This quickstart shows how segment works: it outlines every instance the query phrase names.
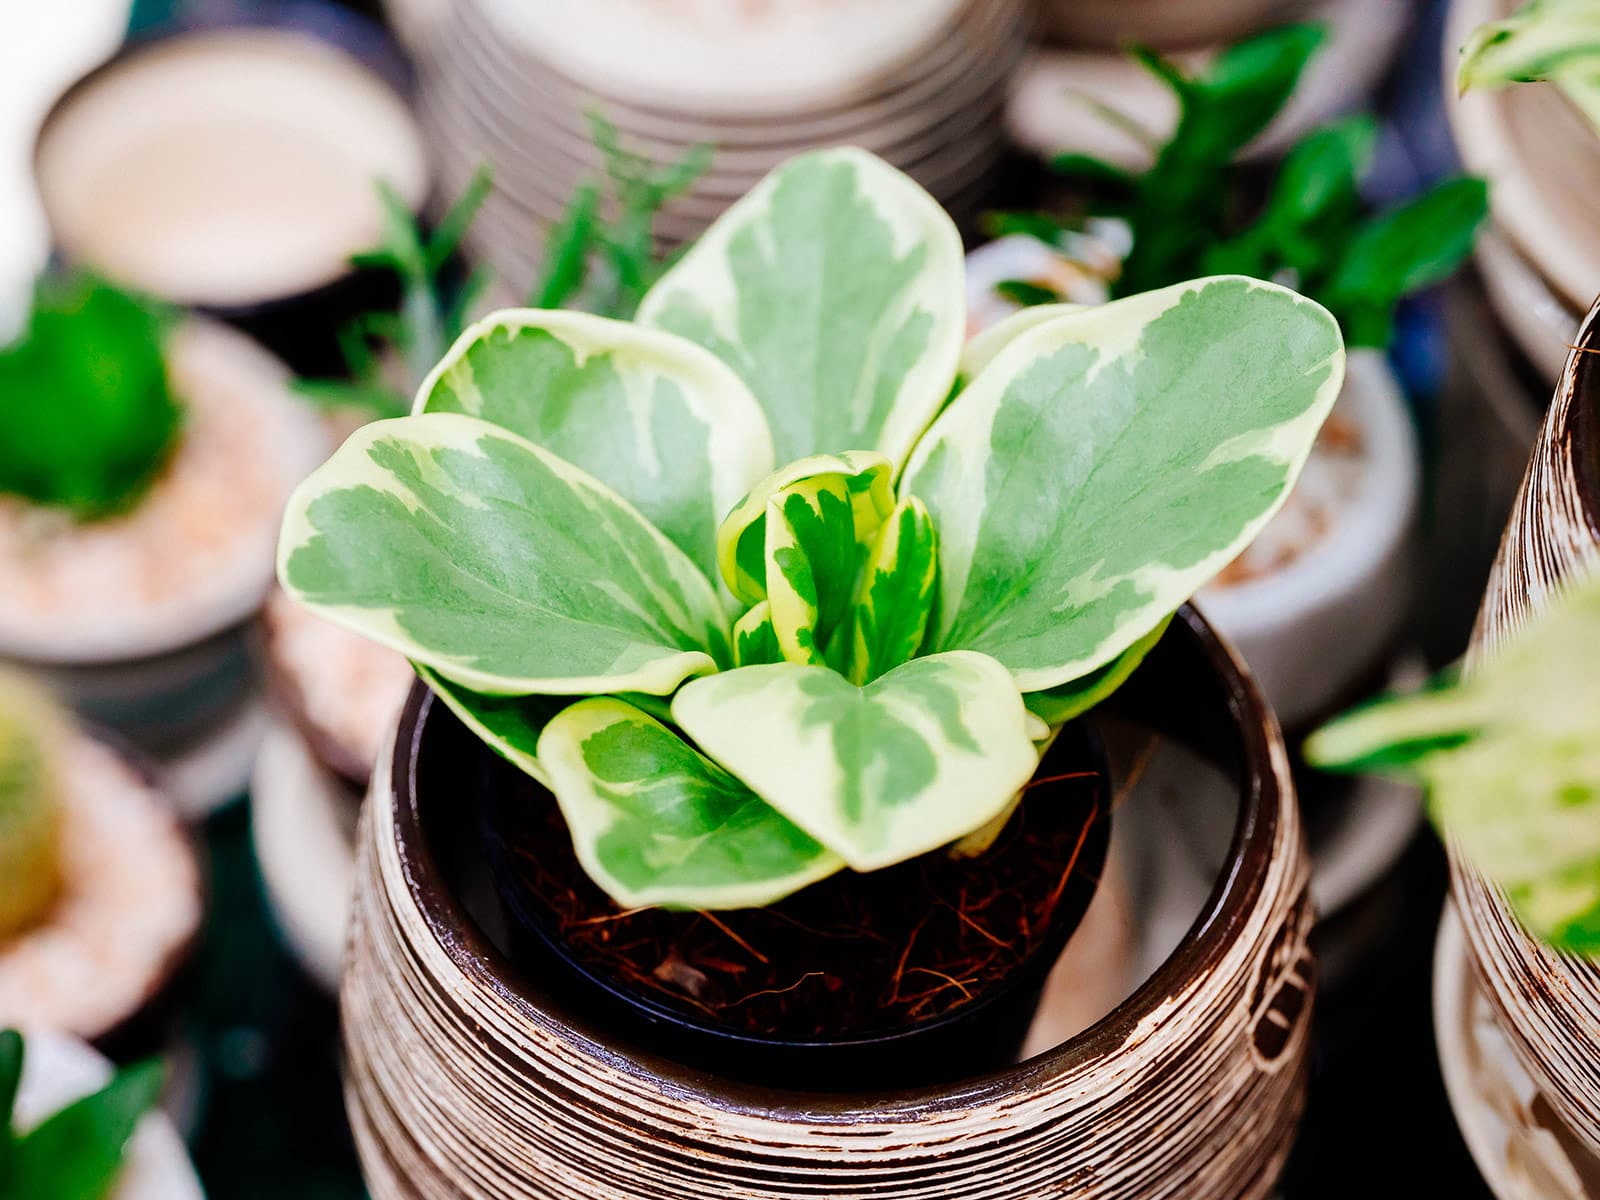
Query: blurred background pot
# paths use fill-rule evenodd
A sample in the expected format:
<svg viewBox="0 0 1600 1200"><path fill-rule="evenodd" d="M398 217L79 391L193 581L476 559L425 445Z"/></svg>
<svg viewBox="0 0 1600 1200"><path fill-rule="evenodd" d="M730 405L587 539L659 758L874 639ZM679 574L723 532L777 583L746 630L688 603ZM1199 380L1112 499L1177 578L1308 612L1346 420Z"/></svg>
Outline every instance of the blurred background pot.
<svg viewBox="0 0 1600 1200"><path fill-rule="evenodd" d="M795 1093L742 1085L679 1066L554 1000L539 981L518 976L499 947L480 854L459 855L460 787L419 789L422 736L433 706L420 688L407 706L394 754L380 771L363 830L351 951L343 987L349 1107L369 1185L378 1200L491 1192L502 1197L558 1198L871 1196L1028 1195L1072 1179L1096 1181L1104 1197L1265 1197L1271 1194L1303 1101L1313 968L1304 940L1311 922L1304 854L1283 748L1272 719L1241 667L1189 608L1111 706L1093 717L1111 753L1121 859L1130 865L1128 974L1109 1011L1015 1067L954 1085L870 1094ZM1199 884L1185 903L1158 909L1137 906Z"/></svg>
<svg viewBox="0 0 1600 1200"><path fill-rule="evenodd" d="M397 287L386 272L354 268L348 256L378 244L384 220L375 185L383 179L412 213L421 213L432 180L420 131L397 89L404 72L380 33L357 16L319 5L277 3L222 24L177 29L132 43L70 87L45 116L34 147L34 166L41 202L59 258L100 271L121 285L229 321L262 342L302 374L334 374L344 367L336 335L349 318L398 304Z"/></svg>
<svg viewBox="0 0 1600 1200"><path fill-rule="evenodd" d="M1452 898L1466 952L1496 1024L1530 1083L1534 1098L1521 1112L1505 1153L1515 1160L1518 1145L1538 1141L1541 1129L1566 1142L1569 1173L1592 1184L1600 1154L1600 963L1553 952L1526 935L1502 896L1457 853L1452 853ZM1541 608L1571 577L1591 571L1600 559L1600 379L1593 356L1600 350L1600 307L1586 317L1542 428L1490 579L1474 643L1474 654L1489 652ZM1504 1162L1485 1165L1486 1175L1505 1177Z"/></svg>

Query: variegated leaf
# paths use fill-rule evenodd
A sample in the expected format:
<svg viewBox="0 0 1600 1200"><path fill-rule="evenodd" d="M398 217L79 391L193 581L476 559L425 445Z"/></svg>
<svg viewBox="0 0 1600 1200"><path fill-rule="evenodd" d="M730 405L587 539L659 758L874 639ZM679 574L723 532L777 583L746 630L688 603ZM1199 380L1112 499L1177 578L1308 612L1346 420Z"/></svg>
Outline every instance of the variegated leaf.
<svg viewBox="0 0 1600 1200"><path fill-rule="evenodd" d="M869 452L847 452L836 455L819 455L789 463L761 481L731 509L717 531L717 556L723 580L736 597L750 605L767 597L766 517L769 503L776 499L787 505L792 497L843 529L848 523L855 541L867 542L894 506L892 465L883 456Z"/></svg>
<svg viewBox="0 0 1600 1200"><path fill-rule="evenodd" d="M1029 710L1049 727L1057 727L1095 707L1116 692L1133 673L1165 633L1171 622L1169 617L1112 661L1079 678L1051 689L1027 693L1024 700Z"/></svg>
<svg viewBox="0 0 1600 1200"><path fill-rule="evenodd" d="M1238 277L1202 279L1060 317L1014 338L935 423L908 465L903 488L925 500L940 536L940 581L932 648L976 650L1004 662L1025 692L1054 688L1110 662L1146 634L1239 553L1274 514L1295 480L1342 383L1344 355L1337 324L1321 306L1277 285Z"/></svg>
<svg viewBox="0 0 1600 1200"><path fill-rule="evenodd" d="M978 376L1000 351L1022 334L1060 317L1083 311L1084 305L1065 303L1054 303L1022 307L991 326L975 334L966 342L960 361L959 373L962 380L969 382Z"/></svg>
<svg viewBox="0 0 1600 1200"><path fill-rule="evenodd" d="M857 149L839 148L802 155L782 165L724 214L646 296L638 313L641 322L683 335L712 351L737 371L763 406L780 462L817 454L869 447L900 463L945 398L954 379L964 331L963 251L959 235L949 217L923 189L879 159Z"/></svg>
<svg viewBox="0 0 1600 1200"><path fill-rule="evenodd" d="M733 632L733 660L736 667L770 664L784 661L772 623L769 601L763 601L754 606L736 621Z"/></svg>
<svg viewBox="0 0 1600 1200"><path fill-rule="evenodd" d="M825 574L820 563L814 566L810 555L777 499L769 502L765 528L765 552L767 568L768 615L778 650L785 661L798 664L824 664L821 589L828 588L836 598L847 586ZM851 535L850 549L858 549L846 514L843 531ZM837 532L840 526L832 525L832 531Z"/></svg>
<svg viewBox="0 0 1600 1200"><path fill-rule="evenodd" d="M417 664L416 672L441 701L481 740L503 757L531 776L548 785L548 777L536 757L536 747L545 726L561 711L573 703L572 696L496 696L475 692L445 678L429 668Z"/></svg>
<svg viewBox="0 0 1600 1200"><path fill-rule="evenodd" d="M771 438L759 406L735 373L705 350L671 334L583 313L541 310L510 310L496 313L469 328L423 383L417 398L416 412L455 412L482 417L550 451L614 489L690 556L710 579L716 578L715 539L718 521L754 483L774 470Z"/></svg>
<svg viewBox="0 0 1600 1200"><path fill-rule="evenodd" d="M1600 580L1591 579L1557 601L1465 680L1448 675L1425 692L1363 706L1322 729L1305 744L1308 761L1323 768L1383 772L1421 780L1427 788L1433 818L1485 875L1503 889L1525 924L1540 937L1565 950L1600 956L1600 740L1594 733L1600 726Z"/></svg>
<svg viewBox="0 0 1600 1200"><path fill-rule="evenodd" d="M386 645L474 691L501 695L601 693L626 689L665 695L687 677L729 664L726 619L710 583L684 554L611 489L545 450L483 420L454 414L430 414L374 423L360 430L295 492L287 509L279 550L279 577L293 597L330 619Z"/></svg>
<svg viewBox="0 0 1600 1200"><path fill-rule="evenodd" d="M1022 700L1004 667L981 654L957 652L915 659L860 688L829 668L787 664L745 668L690 682L673 698L673 716L698 745L788 818L859 871L882 868L952 842L993 818L1028 780L1038 764Z"/></svg>
<svg viewBox="0 0 1600 1200"><path fill-rule="evenodd" d="M619 699L604 697L576 702L548 723L536 747L586 873L625 909L653 905L702 909L726 909L770 904L839 870L844 864L734 778L658 721Z"/></svg>
<svg viewBox="0 0 1600 1200"><path fill-rule="evenodd" d="M1497 87L1516 82L1547 80L1561 88L1595 128L1600 130L1600 7L1591 0L1531 0L1508 17L1478 26L1461 49L1457 78L1458 90L1480 87Z"/></svg>
<svg viewBox="0 0 1600 1200"><path fill-rule="evenodd" d="M842 635L844 674L854 683L865 684L912 658L923 643L932 609L937 571L937 539L929 513L920 500L907 496L880 529L857 582L846 628Z"/></svg>

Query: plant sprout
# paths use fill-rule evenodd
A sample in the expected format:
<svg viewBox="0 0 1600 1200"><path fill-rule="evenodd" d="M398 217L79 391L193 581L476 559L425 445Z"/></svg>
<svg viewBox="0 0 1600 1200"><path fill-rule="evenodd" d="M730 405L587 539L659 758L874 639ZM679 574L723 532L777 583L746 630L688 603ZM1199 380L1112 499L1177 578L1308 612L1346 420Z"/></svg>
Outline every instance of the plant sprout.
<svg viewBox="0 0 1600 1200"><path fill-rule="evenodd" d="M919 186L868 153L840 148L791 159L730 209L647 294L633 323L568 312L504 311L472 326L422 384L411 416L361 429L291 499L280 545L279 578L309 608L406 654L439 695L485 742L554 791L584 868L618 903L711 909L767 904L843 868L874 870L953 843L1001 819L1036 769L1051 730L1099 700L1131 671L1177 608L1253 538L1285 498L1342 383L1344 354L1336 323L1320 306L1269 282L1210 278L1043 320L1029 311L964 352L963 249L952 221Z"/></svg>

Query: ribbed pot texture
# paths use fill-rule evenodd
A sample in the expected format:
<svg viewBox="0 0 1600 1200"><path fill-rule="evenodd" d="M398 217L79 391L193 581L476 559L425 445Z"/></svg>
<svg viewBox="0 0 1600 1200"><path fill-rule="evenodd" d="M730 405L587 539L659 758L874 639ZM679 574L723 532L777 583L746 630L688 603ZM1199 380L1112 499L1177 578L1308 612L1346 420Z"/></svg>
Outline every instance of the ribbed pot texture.
<svg viewBox="0 0 1600 1200"><path fill-rule="evenodd" d="M1490 650L1541 609L1567 581L1593 570L1600 558L1600 345L1599 303L1586 316L1541 429L1492 572L1473 641L1474 657ZM1559 1117L1598 1155L1600 1151L1600 962L1556 954L1527 936L1498 891L1452 852L1452 885L1469 951L1488 996L1516 1052Z"/></svg>
<svg viewBox="0 0 1600 1200"><path fill-rule="evenodd" d="M773 1200L777 1198L999 1200L1073 1196L1126 1200L1227 1200L1271 1195L1303 1106L1314 968L1305 942L1311 922L1306 855L1283 746L1273 718L1237 661L1189 608L1118 700L1220 763L1238 785L1238 814L1228 859L1205 906L1177 950L1133 995L1087 1031L1013 1068L959 1084L869 1095L790 1093L721 1081L624 1045L519 978L450 892L429 848L416 782L417 751L428 721L442 719L422 689L414 692L364 815L353 931L342 997L347 1060L347 1103L374 1200Z"/></svg>

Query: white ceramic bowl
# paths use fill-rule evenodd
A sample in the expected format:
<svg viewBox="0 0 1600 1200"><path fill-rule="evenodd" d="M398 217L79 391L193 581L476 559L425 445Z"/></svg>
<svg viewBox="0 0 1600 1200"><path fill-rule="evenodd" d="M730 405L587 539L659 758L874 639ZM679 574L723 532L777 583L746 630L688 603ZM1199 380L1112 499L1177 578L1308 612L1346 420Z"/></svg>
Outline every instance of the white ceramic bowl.
<svg viewBox="0 0 1600 1200"><path fill-rule="evenodd" d="M16 1112L20 1126L29 1127L70 1103L101 1088L112 1079L112 1065L87 1045L63 1034L42 1030L26 1031L26 1056ZM138 1124L122 1174L106 1200L204 1200L204 1193L183 1144L171 1121L159 1110L146 1115Z"/></svg>

